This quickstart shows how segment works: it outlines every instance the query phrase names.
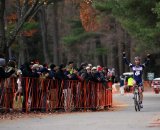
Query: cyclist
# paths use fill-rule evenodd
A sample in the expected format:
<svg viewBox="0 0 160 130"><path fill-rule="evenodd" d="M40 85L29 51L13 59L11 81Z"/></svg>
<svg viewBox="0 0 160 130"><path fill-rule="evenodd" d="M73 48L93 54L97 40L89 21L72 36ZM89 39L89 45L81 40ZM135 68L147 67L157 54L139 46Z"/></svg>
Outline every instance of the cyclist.
<svg viewBox="0 0 160 130"><path fill-rule="evenodd" d="M133 72L133 76L135 83L135 84L139 86L140 98L141 103L140 101L141 108L143 108L142 102L143 100L143 92L144 90L142 81L142 77L143 71L146 66L146 64L147 66L150 60L150 54L147 54L147 58L145 62L142 64L140 62L141 58L140 60L140 57L137 56L133 59L135 60L135 64L130 63L127 59L124 51L123 53L123 59L126 64L129 65L130 69L131 68Z"/></svg>

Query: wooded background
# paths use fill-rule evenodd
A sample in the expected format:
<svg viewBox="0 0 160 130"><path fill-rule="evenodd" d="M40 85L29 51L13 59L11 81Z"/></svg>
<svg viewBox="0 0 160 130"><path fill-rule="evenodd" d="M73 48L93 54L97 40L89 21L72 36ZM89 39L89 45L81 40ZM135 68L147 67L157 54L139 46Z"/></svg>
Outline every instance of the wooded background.
<svg viewBox="0 0 160 130"><path fill-rule="evenodd" d="M138 55L142 57L142 63L149 52L151 55L151 62L147 69L147 72L154 72L158 77L160 73L160 43L160 4L159 0L0 0L0 51L4 54L6 58L16 57L19 66L29 59L39 59L41 63L53 63L58 65L62 63L66 64L71 60L80 65L82 61L96 65L106 66L109 68L115 68L118 76L124 72L129 71L129 67L125 66L122 60L122 52L125 51L129 60L133 62L134 56Z"/></svg>

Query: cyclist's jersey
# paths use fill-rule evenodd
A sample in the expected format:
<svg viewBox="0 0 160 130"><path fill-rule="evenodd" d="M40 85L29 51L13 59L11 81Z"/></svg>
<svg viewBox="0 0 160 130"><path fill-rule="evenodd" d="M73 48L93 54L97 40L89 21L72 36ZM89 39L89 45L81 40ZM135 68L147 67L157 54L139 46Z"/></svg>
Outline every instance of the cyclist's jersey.
<svg viewBox="0 0 160 130"><path fill-rule="evenodd" d="M145 67L146 66L142 65L137 66L133 65L130 63L129 65L131 68L133 72L133 77L137 84L143 83L142 82L142 78L143 70Z"/></svg>
<svg viewBox="0 0 160 130"><path fill-rule="evenodd" d="M137 66L132 64L133 63L129 63L127 59L125 58L127 57L123 57L124 61L127 65L130 65L128 66L132 69L133 73L133 77L137 84L142 84L142 77L143 71L146 65L148 64L149 60L146 60L146 62L142 64Z"/></svg>

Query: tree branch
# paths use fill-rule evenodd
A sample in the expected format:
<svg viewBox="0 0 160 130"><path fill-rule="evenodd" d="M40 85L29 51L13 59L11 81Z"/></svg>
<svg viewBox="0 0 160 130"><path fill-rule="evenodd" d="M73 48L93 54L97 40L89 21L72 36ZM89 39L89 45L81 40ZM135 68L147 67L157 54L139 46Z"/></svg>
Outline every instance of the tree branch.
<svg viewBox="0 0 160 130"><path fill-rule="evenodd" d="M26 11L25 10L26 6L28 6L28 3L26 3L30 1L26 0L24 1L24 5L21 12L22 12L22 13L19 20L17 26L12 30L14 30L13 33L11 33L9 38L7 40L7 48L9 48L13 43L17 36L17 35L23 27L24 23L28 20L34 16L35 16L38 11L39 8L44 4L45 0L41 1L42 0L34 0L34 1L31 7ZM48 1L49 3L47 4L54 2L58 2L58 0L50 0ZM60 1L62 0L59 0Z"/></svg>
<svg viewBox="0 0 160 130"><path fill-rule="evenodd" d="M32 5L33 6L29 8L31 9L27 9L29 10L23 15L25 16L21 16L19 21L18 22L17 26L15 27L13 32L9 38L8 40L7 38L7 48L9 48L11 46L15 39L17 35L20 31L22 28L24 24L29 18L32 14L34 10L36 7L37 5L38 7L39 0L35 0L37 1Z"/></svg>

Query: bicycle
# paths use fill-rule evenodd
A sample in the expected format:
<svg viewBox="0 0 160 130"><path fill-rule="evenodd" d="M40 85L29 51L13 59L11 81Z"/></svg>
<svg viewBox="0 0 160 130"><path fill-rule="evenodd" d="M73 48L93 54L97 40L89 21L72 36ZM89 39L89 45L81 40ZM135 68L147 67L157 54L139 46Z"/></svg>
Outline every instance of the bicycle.
<svg viewBox="0 0 160 130"><path fill-rule="evenodd" d="M140 111L141 107L141 99L139 90L139 86L137 85L135 85L134 88L134 101L135 111Z"/></svg>

